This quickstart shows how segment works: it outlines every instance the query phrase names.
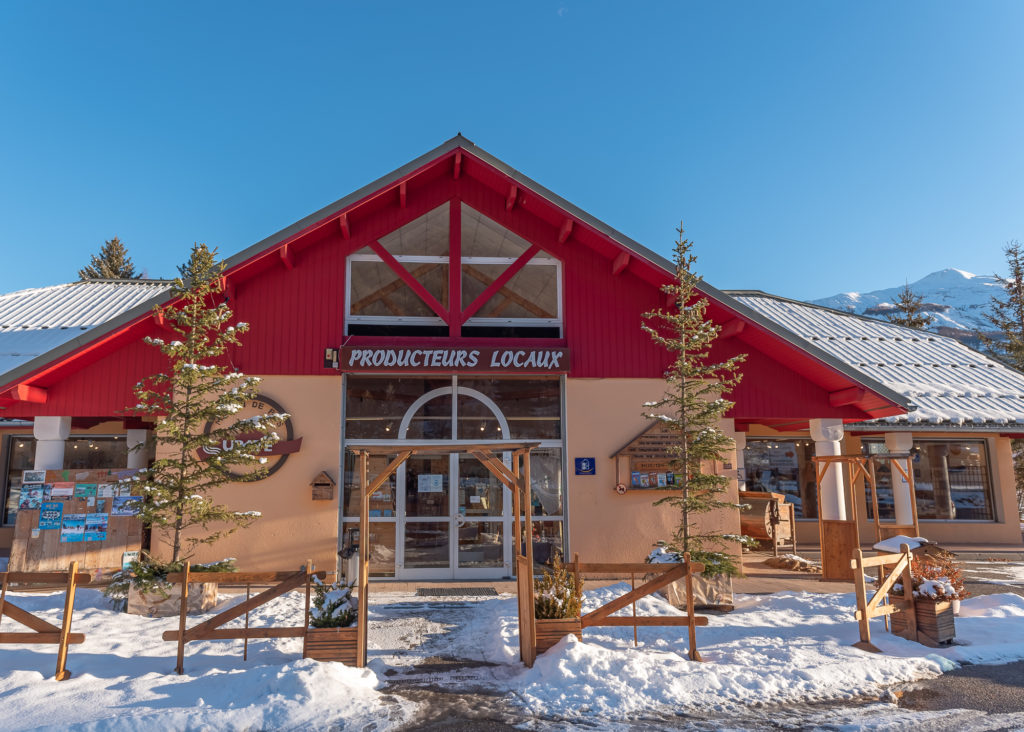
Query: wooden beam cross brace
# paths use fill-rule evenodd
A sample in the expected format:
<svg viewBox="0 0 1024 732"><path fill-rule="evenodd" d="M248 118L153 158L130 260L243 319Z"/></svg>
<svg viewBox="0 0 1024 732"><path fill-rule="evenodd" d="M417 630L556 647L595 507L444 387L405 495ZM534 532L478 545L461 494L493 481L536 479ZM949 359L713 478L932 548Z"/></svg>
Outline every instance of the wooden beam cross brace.
<svg viewBox="0 0 1024 732"><path fill-rule="evenodd" d="M518 192L518 188L516 184L512 183L507 197L505 207L507 211L511 211L516 203Z"/></svg>
<svg viewBox="0 0 1024 732"><path fill-rule="evenodd" d="M624 251L618 254L613 261L612 268L612 273L614 277L625 271L631 260L630 252Z"/></svg>
<svg viewBox="0 0 1024 732"><path fill-rule="evenodd" d="M564 244L568 239L573 231L574 223L571 218L566 218L560 229L557 240L559 244Z"/></svg>

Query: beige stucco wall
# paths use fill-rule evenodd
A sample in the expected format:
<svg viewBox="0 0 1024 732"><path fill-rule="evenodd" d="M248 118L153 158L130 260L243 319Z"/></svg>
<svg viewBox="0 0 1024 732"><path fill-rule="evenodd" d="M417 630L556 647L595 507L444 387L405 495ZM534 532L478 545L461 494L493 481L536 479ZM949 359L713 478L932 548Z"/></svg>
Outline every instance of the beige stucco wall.
<svg viewBox="0 0 1024 732"><path fill-rule="evenodd" d="M201 562L236 556L240 569L256 571L296 569L309 557L319 568L333 573L336 565L340 450L341 376L266 376L259 389L260 393L280 404L292 417L295 438L303 438L300 451L289 456L285 464L271 476L259 482L226 485L212 493L213 499L239 511L255 510L264 514L249 528L240 530L212 546L199 549L193 561ZM334 500L312 500L310 483L322 471L327 472L338 484ZM161 537L153 536L154 551L167 552Z"/></svg>
<svg viewBox="0 0 1024 732"><path fill-rule="evenodd" d="M616 493L615 461L609 456L627 443L651 423L642 416L642 403L661 398L666 383L659 379L566 379L566 411L570 555L577 551L584 562L642 562L657 540L670 540L679 522L679 510L666 505L655 507L653 502L669 493L661 490L629 490L624 496ZM732 508L704 516L703 526L716 532L739 534L739 513ZM595 476L575 476L574 464L575 457L595 457L597 462ZM735 501L737 497L736 471L720 464L717 468L733 478L724 499ZM619 481L629 484L629 469L624 458ZM733 453L728 461L734 469L736 459Z"/></svg>
<svg viewBox="0 0 1024 732"><path fill-rule="evenodd" d="M957 432L916 432L915 439L985 440L989 458L996 514L996 521L962 521L920 520L921 535L940 544L1019 547L1024 546L1016 504L1016 493L1010 439L991 433ZM861 541L869 546L875 542L874 525L867 512L867 499L862 481L858 481L854 493L857 503L857 510L861 525ZM818 546L818 521L797 519L798 543ZM779 432L756 425L751 427L747 437L768 437L809 439L807 432ZM847 432L842 445L844 454L861 454L861 434ZM849 484L849 472L844 470L844 480ZM872 434L871 438L881 438L883 433Z"/></svg>

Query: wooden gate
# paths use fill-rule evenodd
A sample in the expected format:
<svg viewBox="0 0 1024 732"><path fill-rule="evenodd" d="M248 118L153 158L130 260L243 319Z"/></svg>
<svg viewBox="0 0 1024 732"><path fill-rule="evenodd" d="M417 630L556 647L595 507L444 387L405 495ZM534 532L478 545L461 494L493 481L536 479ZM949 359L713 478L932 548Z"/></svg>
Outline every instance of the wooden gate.
<svg viewBox="0 0 1024 732"><path fill-rule="evenodd" d="M58 652L55 679L59 681L69 678L72 674L66 667L68 645L84 643L85 634L70 632L75 594L77 585L91 582L91 575L78 572L78 562L71 562L67 572L5 572L0 574L2 585L0 592L0 623L5 615L30 629L34 632L0 632L0 644L58 644ZM57 627L11 603L6 596L10 584L41 586L55 586L63 583L65 587L65 600L61 627Z"/></svg>
<svg viewBox="0 0 1024 732"><path fill-rule="evenodd" d="M305 568L295 572L190 572L190 564L186 563L183 572L170 574L167 579L170 583L182 585L179 627L178 631L164 631L162 638L166 641L178 641L176 672L183 674L184 647L186 643L199 640L231 640L244 639L243 654L247 653L248 639L269 638L304 637L309 623L311 581L314 576L324 580L326 571L314 572L312 561L308 559ZM189 583L215 582L224 585L245 585L247 589L247 600L191 628L186 629L188 587ZM250 611L292 590L305 587L305 608L303 626L250 628L247 623ZM253 597L248 597L249 587L254 584L259 585L274 584L270 588ZM219 627L225 624L245 615L245 627L226 629Z"/></svg>

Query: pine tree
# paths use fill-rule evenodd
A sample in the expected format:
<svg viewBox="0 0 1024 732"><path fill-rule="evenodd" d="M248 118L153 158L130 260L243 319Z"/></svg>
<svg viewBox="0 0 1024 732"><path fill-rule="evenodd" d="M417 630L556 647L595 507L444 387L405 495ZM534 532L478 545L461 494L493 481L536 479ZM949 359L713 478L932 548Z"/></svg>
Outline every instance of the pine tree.
<svg viewBox="0 0 1024 732"><path fill-rule="evenodd" d="M933 317L925 312L923 302L923 297L915 294L906 282L904 287L898 292L894 309L884 316L890 323L916 329L924 329L932 325Z"/></svg>
<svg viewBox="0 0 1024 732"><path fill-rule="evenodd" d="M1003 337L998 339L981 336L988 352L1009 366L1019 371L1024 371L1024 252L1019 241L1012 240L1003 249L1008 268L1008 275L1004 278L996 275L997 281L1003 290L1002 297L992 296L990 311L985 317ZM1024 440L1013 440L1012 445L1014 460L1014 469L1020 518L1024 522Z"/></svg>
<svg viewBox="0 0 1024 732"><path fill-rule="evenodd" d="M132 411L156 417L153 439L158 447L158 458L137 478L145 499L140 516L144 524L169 531L172 563L188 557L199 544L210 544L257 519L259 514L251 511L237 512L215 503L207 494L219 485L240 480L227 472L233 467L253 468L245 477L252 481L266 475L259 454L278 440L272 430L289 416L277 413L242 420L231 417L255 396L259 378L246 376L223 363L227 347L240 344L239 336L249 330L246 323L229 324L233 312L220 301L222 265L204 244L196 244L172 285L170 305L155 309L167 327L177 335L171 340L145 338L166 357L166 371L147 378L134 387L138 403ZM219 451L209 460L199 456L205 446ZM201 536L184 537L187 529L198 526L204 530ZM210 532L210 525L226 526ZM190 550L183 554L183 538Z"/></svg>
<svg viewBox="0 0 1024 732"><path fill-rule="evenodd" d="M89 265L78 271L79 278L83 280L94 279L139 279L142 274L136 274L134 265L128 255L125 247L116 235L112 240L107 240L98 255L92 255Z"/></svg>
<svg viewBox="0 0 1024 732"><path fill-rule="evenodd" d="M678 493L656 501L655 505L668 504L680 509L680 521L673 538L674 549L680 553L690 552L691 558L727 575L738 571L728 554L722 551L730 539L717 534L702 532L698 522L702 514L737 505L720 499L730 481L727 477L706 472L705 462L723 461L734 442L719 429L720 420L734 404L721 396L737 386L741 378L739 366L747 358L744 353L716 363L710 359L711 348L721 329L706 318L708 302L697 289L701 278L692 270L697 258L680 224L673 260L676 270L675 280L661 289L673 299L674 306L667 311L660 308L644 314L643 328L656 344L668 350L674 359L666 372L667 390L663 399L643 405L651 411L644 416L661 422L675 435L676 443L671 449Z"/></svg>

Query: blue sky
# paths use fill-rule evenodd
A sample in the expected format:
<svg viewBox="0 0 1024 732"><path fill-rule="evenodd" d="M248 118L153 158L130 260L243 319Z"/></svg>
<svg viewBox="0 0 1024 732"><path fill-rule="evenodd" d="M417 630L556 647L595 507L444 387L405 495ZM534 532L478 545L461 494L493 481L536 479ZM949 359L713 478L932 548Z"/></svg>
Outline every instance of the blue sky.
<svg viewBox="0 0 1024 732"><path fill-rule="evenodd" d="M896 285L948 266L985 274L1003 271L1002 244L1024 237L1024 43L1024 2L523 2L62 3L13 1L0 4L0 291L70 281L106 239L118 234L149 276L171 276L193 241L206 241L228 256L425 152L460 131L483 148L636 240L667 255L680 218L696 244L701 274L719 288L758 288L801 299Z"/></svg>

